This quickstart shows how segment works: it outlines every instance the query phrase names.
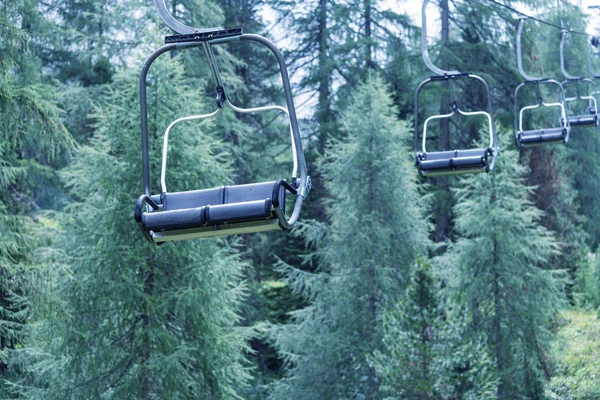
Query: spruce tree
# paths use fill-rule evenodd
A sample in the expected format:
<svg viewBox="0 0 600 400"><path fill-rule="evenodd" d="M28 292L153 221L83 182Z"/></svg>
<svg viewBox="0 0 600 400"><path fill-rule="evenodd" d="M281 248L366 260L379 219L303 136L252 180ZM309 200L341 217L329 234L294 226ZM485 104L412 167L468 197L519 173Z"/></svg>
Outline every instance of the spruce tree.
<svg viewBox="0 0 600 400"><path fill-rule="evenodd" d="M331 140L320 166L324 174L324 185L334 196L328 204L330 226L320 222L305 223L301 231L313 252L309 257L315 264L316 274L281 265L290 286L310 304L293 313L290 323L272 328L272 335L278 349L288 366L287 377L274 384L272 399L308 399L377 398L379 382L367 356L380 347L383 330L382 317L396 302L406 284L416 255L427 247L427 222L423 219L416 187L414 170L404 152L408 131L397 122L387 89L380 78L369 78L356 92L350 106L343 115L345 139Z"/></svg>
<svg viewBox="0 0 600 400"><path fill-rule="evenodd" d="M50 356L31 355L25 366L33 380L23 379L16 388L33 398L55 399L132 398L201 398L222 399L237 398L249 378L243 360L249 331L236 327L240 321L238 312L245 290L240 278L244 264L234 248L222 245L218 239L166 244L159 247L146 242L133 219L133 206L141 191L142 176L139 127L138 71L131 69L117 74L113 85L106 89L94 114L96 134L90 146L79 149L75 162L63 172L63 178L75 200L57 220L59 235L50 245L61 251L46 249L43 256L49 276L56 276L56 271L63 271L54 288L54 303L39 309L44 315L36 338L40 348L54 354ZM171 134L167 180L171 191L207 188L228 183L228 160L216 151L218 144L208 133L211 124L191 124L178 125ZM193 82L183 79L183 68L179 58L163 57L153 65L149 78L151 106L149 124L153 176L157 178L163 131L172 119L198 112L199 104L193 90Z"/></svg>
<svg viewBox="0 0 600 400"><path fill-rule="evenodd" d="M35 241L32 234L33 217L39 208L48 198L48 182L54 179L53 167L61 164L68 158L72 143L72 139L60 120L60 110L57 105L60 101L57 85L42 74L39 57L35 43L41 40L48 21L40 13L35 3L18 0L9 2L0 2L0 25L3 29L0 44L0 230L2 237L0 244L0 397L7 393L7 382L20 376L21 372L13 362L16 350L22 348L27 338L31 312L31 274L38 269L32 262L32 254Z"/></svg>
<svg viewBox="0 0 600 400"><path fill-rule="evenodd" d="M474 340L465 335L466 325L462 315L455 315L450 309L444 309L442 293L433 275L430 264L419 261L414 267L405 297L400 300L397 306L384 317L383 350L374 352L373 363L382 382L381 391L386 399L457 399L494 398L493 363L486 353L485 342L479 338Z"/></svg>
<svg viewBox="0 0 600 400"><path fill-rule="evenodd" d="M474 176L463 179L463 186L454 190L458 202L455 207L456 225L460 238L450 249L442 264L449 273L449 283L456 285L457 302L466 306L472 335L477 336L483 333L487 336L489 353L494 360L496 377L498 377L497 396L502 399L527 398L535 399L542 398L544 379L550 373L546 355L550 336L548 325L563 300L561 288L563 273L547 262L557 253L558 245L552 233L541 225L544 214L532 204L533 188L525 184L526 168L516 162L517 155L507 142L510 135L500 135L505 138L502 144L503 152L497 163L493 174ZM456 273L458 280L451 278Z"/></svg>

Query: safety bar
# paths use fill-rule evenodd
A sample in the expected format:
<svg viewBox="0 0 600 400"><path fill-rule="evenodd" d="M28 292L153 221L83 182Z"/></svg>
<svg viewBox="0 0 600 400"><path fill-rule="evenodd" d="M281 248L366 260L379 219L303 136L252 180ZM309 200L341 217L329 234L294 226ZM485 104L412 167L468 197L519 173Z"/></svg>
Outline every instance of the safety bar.
<svg viewBox="0 0 600 400"><path fill-rule="evenodd" d="M471 74L467 74L466 78L470 79L474 79L483 84L486 93L487 103L487 111L478 111L468 112L462 111L457 105L456 109L459 113L466 116L481 115L485 115L488 119L490 135L490 147L494 153L494 156L498 154L499 147L498 140L493 117L493 107L489 87L486 81L482 78L476 75ZM415 96L415 107L414 146L415 156L418 160L419 115L419 97L420 93L425 86L430 83L440 81L437 77L431 77L422 82L418 87ZM447 114L430 116L425 122L424 125L422 147L423 152L425 152L425 144L428 122L435 119L449 118L455 113L454 109L451 113ZM462 73L457 75L464 77Z"/></svg>
<svg viewBox="0 0 600 400"><path fill-rule="evenodd" d="M163 141L162 163L161 166L161 193L167 193L166 180L166 171L168 152L168 146L169 134L172 128L178 124L182 122L199 120L211 118L219 114L223 109L219 108L212 113L199 115L180 118L172 122L166 129Z"/></svg>
<svg viewBox="0 0 600 400"><path fill-rule="evenodd" d="M561 110L562 124L561 129L566 127L565 121L567 121L565 108L563 104L558 102L554 103L543 103L543 102L535 105L527 106L521 108L519 114L519 129L522 133L523 129L523 112L527 110L536 109L541 106L548 107L559 107Z"/></svg>
<svg viewBox="0 0 600 400"><path fill-rule="evenodd" d="M240 36L220 38L207 42L184 42L165 45L155 51L145 62L140 77L140 98L143 176L144 193L149 197L151 197L150 186L148 131L147 100L147 92L146 83L149 70L154 61L162 54L175 50L179 50L203 46L207 46L205 49L212 44L222 44L237 41L252 41L260 43L268 47L275 56L279 65L284 90L291 129L299 177L298 181L298 194L292 215L287 222L287 226L293 226L298 220L304 199L310 191L311 183L307 171L298 125L288 72L282 53L271 41L258 35L250 34L244 34ZM154 0L164 4L163 0ZM218 72L214 75L219 76ZM166 157L163 158L166 163Z"/></svg>
<svg viewBox="0 0 600 400"><path fill-rule="evenodd" d="M166 173L168 153L168 148L169 134L173 127L182 122L192 121L212 118L218 115L223 110L219 108L212 113L180 118L172 122L166 129L163 141L163 146L161 170L161 193L167 193L166 180ZM227 100L224 103L234 111L241 113L248 113L275 110L281 111L289 117L288 111L284 107L278 106L270 106L245 109L236 107ZM293 134L290 124L290 130L292 138L292 143L294 168L292 175L292 179L297 179L297 165L298 167L297 153L294 145Z"/></svg>
<svg viewBox="0 0 600 400"><path fill-rule="evenodd" d="M494 148L493 129L493 122L492 118L490 114L484 111L465 112L457 108L458 113L465 116L470 116L483 115L487 117L488 121L489 130L490 136L490 143L489 148ZM452 117L455 113L453 110L451 113L443 115L435 115L428 118L426 120L424 123L423 137L422 142L422 152L426 154L426 141L427 127L428 123L432 120L444 119Z"/></svg>
<svg viewBox="0 0 600 400"><path fill-rule="evenodd" d="M596 114L598 113L597 101L595 97L598 93L598 91L595 83L592 79L586 78L582 78L578 80L568 80L561 83L563 88L570 84L575 84L577 87L577 96L573 97L566 97L565 98L565 102L572 102L578 100L588 100L588 104L594 103L593 109ZM592 91L582 96L579 91L579 86L578 86L580 82L586 83L586 89L588 89L588 85L592 85ZM566 89L565 91L565 96L566 96Z"/></svg>
<svg viewBox="0 0 600 400"><path fill-rule="evenodd" d="M521 39L523 28L526 18L520 18L516 38L517 65L519 72L524 79L524 80L532 82L545 81L549 78L534 77L529 75L524 71L522 59L522 54Z"/></svg>
<svg viewBox="0 0 600 400"><path fill-rule="evenodd" d="M439 68L435 66L431 60L428 52L427 31L427 7L430 0L424 0L422 6L422 15L421 38L421 44L422 56L425 63L428 68L434 73L438 75L461 75L460 71L447 71Z"/></svg>
<svg viewBox="0 0 600 400"><path fill-rule="evenodd" d="M567 32L567 30L562 30L561 32L560 49L560 63L561 71L564 77L569 81L576 81L581 80L584 78L580 76L575 76L568 74L565 67L564 46L565 39Z"/></svg>
<svg viewBox="0 0 600 400"><path fill-rule="evenodd" d="M548 107L558 106L561 110L561 128L567 129L567 134L565 138L565 144L568 140L570 131L570 126L568 116L568 111L565 106L564 99L565 99L564 88L558 81L551 79L547 79L545 80L524 82L517 86L514 95L514 115L515 137L518 141L518 132L523 131L522 120L522 111L536 108L540 107L540 105ZM538 104L530 106L525 106L523 110L520 109L518 103L518 95L520 90L524 87L533 83L537 84L544 84L557 85L559 92L559 101L554 103L545 103L540 97L538 100Z"/></svg>

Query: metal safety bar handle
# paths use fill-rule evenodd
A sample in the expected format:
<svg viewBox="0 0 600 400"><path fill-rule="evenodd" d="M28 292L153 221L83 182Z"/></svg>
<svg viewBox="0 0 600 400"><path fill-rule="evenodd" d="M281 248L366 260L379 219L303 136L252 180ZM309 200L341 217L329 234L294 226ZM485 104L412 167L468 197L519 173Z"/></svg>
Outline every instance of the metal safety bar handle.
<svg viewBox="0 0 600 400"><path fill-rule="evenodd" d="M517 65L519 72L523 78L527 81L543 81L548 78L534 77L529 75L524 71L522 59L522 52L521 41L522 33L525 21L528 18L520 18L516 38Z"/></svg>
<svg viewBox="0 0 600 400"><path fill-rule="evenodd" d="M161 166L161 193L167 193L166 180L166 172L168 152L168 148L169 134L173 127L182 122L199 120L208 119L213 117L219 114L223 110L220 108L215 111L211 113L199 115L180 118L172 122L166 129L163 141L162 163Z"/></svg>
<svg viewBox="0 0 600 400"><path fill-rule="evenodd" d="M520 109L519 116L519 129L522 133L523 129L523 115L524 111L538 108L542 106L547 107L558 107L561 109L562 123L561 128L566 128L567 124L566 111L563 103L558 102L554 103L546 103L542 102L535 105L527 106Z"/></svg>
<svg viewBox="0 0 600 400"><path fill-rule="evenodd" d="M567 32L567 30L562 30L561 32L560 49L560 63L561 71L566 80L573 81L575 81L583 79L583 78L579 76L575 76L568 74L565 67L564 46L565 39Z"/></svg>
<svg viewBox="0 0 600 400"><path fill-rule="evenodd" d="M493 109L489 87L484 79L476 75L468 74L467 78L476 80L482 83L486 92L487 103L487 111L480 111L466 112L457 107L456 111L465 116L484 115L487 117L489 125L490 141L490 148L497 156L499 149L497 134L493 117ZM417 156L418 150L418 145L419 123L418 119L419 107L419 95L425 85L439 80L430 78L420 83L418 87L415 96L415 125L414 140L415 156ZM454 115L454 110L452 113L448 114L434 116L430 117L425 121L424 126L422 144L422 149L425 153L425 145L427 128L427 124L430 120L448 118Z"/></svg>
<svg viewBox="0 0 600 400"><path fill-rule="evenodd" d="M422 7L422 15L421 38L421 45L422 55L424 62L429 69L434 73L438 75L456 75L461 73L458 71L447 71L439 68L435 66L431 60L428 52L427 29L427 7L430 0L424 0Z"/></svg>
<svg viewBox="0 0 600 400"><path fill-rule="evenodd" d="M224 83L220 73L216 58L212 49L210 42L206 42L204 46L205 51L212 74L217 84L225 93L225 100L224 105L226 105L235 112L242 113L250 113L277 110L282 111L287 116L290 121L290 133L292 145L293 167L292 177L293 179L297 178L298 164L297 150L295 145L295 141L289 112L287 108L280 106L269 106L249 108L245 109L245 108L238 107L232 104L227 95L224 87Z"/></svg>
<svg viewBox="0 0 600 400"><path fill-rule="evenodd" d="M216 27L212 28L206 28L202 29L190 27L176 20L172 15L167 8L164 0L154 0L154 4L161 19L166 25L174 31L178 33L183 35L187 34L200 33L210 31L220 30L221 28Z"/></svg>
<svg viewBox="0 0 600 400"><path fill-rule="evenodd" d="M561 110L561 128L567 129L567 135L565 139L565 144L568 140L570 129L570 127L567 110L564 103L565 95L563 86L557 81L552 79L535 82L536 86L543 84L556 85L559 92L559 98L557 103L544 103L540 97L538 104L531 106L526 106L523 108L530 109L538 108L540 105L547 106L559 106ZM521 89L532 82L524 82L517 86L514 95L514 116L515 138L518 138L518 132L523 131L522 120L522 110L520 110L518 103L518 95Z"/></svg>
<svg viewBox="0 0 600 400"><path fill-rule="evenodd" d="M269 106L250 108L241 108L236 106L232 104L227 97L225 104L235 112L240 113L248 113L261 112L275 110L283 112L290 120L289 112L285 107L279 106ZM298 156L297 149L295 145L295 141L294 134L291 122L290 123L290 132L292 147L293 164L292 179L297 178L298 170Z"/></svg>

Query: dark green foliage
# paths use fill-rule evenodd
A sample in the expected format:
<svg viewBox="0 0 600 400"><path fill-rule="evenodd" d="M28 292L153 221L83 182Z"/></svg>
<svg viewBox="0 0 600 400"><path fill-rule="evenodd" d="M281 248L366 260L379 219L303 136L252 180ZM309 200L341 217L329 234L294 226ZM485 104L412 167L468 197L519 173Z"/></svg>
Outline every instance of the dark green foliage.
<svg viewBox="0 0 600 400"><path fill-rule="evenodd" d="M0 43L0 233L2 237L0 241L0 397L6 393L6 379L14 379L20 371L10 363L14 351L22 346L27 337L27 323L31 313L30 303L32 270L36 269L31 263L31 255L34 239L31 229L32 221L30 217L38 208L41 201L48 192L38 185L52 180L55 174L51 167L59 165L68 158L72 143L72 139L60 120L59 98L56 94L57 88L55 84L43 78L35 45L35 40L45 22L44 18L38 11L34 2L16 0L8 8L6 2L0 2L0 25L2 32Z"/></svg>
<svg viewBox="0 0 600 400"><path fill-rule="evenodd" d="M60 218L60 235L54 244L62 253L47 250L43 258L50 275L62 270L54 297L60 293L61 313L49 320L37 339L56 355L25 364L35 382L22 381L21 389L34 398L208 398L221 399L236 398L247 379L243 358L249 331L234 327L239 323L238 308L246 290L240 281L243 264L234 248L220 246L218 239L158 246L146 243L132 218L133 205L141 191L141 160L139 148L138 113L131 110L137 104L137 74L132 71L117 75L114 84L105 92L95 115L96 134L91 146L79 149L75 162L63 174L66 183L78 201L71 204ZM204 188L226 183L227 165L219 162L224 158L215 152L219 144L203 133L206 124L199 127L190 124L175 128L172 134L168 181L173 190ZM159 155L160 137L168 122L177 116L191 114L195 99L182 77L183 70L178 60L165 58L155 64L150 77L150 97L156 101L150 115L151 155ZM158 160L154 156L152 170L156 177ZM44 368L51 361L54 368Z"/></svg>
<svg viewBox="0 0 600 400"><path fill-rule="evenodd" d="M289 365L288 376L275 385L272 398L306 399L373 398L378 392L379 383L367 358L375 350L381 347L383 314L396 304L417 254L425 250L427 223L420 218L414 176L406 173L409 168L401 152L407 133L396 121L387 90L379 78L370 78L356 92L350 107L344 112L345 130L349 137L342 141L331 141L322 163L326 188L336 195L329 203L330 227L317 221L304 225L301 231L314 252L310 257L318 272L309 273L288 265L281 265L292 288L310 302L309 306L294 312L290 323L273 328L272 334L277 346ZM389 170L386 165L397 165L395 169Z"/></svg>
<svg viewBox="0 0 600 400"><path fill-rule="evenodd" d="M544 214L531 203L533 188L524 185L526 169L513 161L517 156L504 140L502 157L498 162L493 175L483 175L471 177L463 181L464 186L455 190L457 201L455 208L457 229L462 237L450 249L443 265L458 274L458 280L452 279L459 301L464 304L468 312L471 332L475 335L485 334L488 338L489 354L493 357L499 382L497 392L499 398L542 398L544 379L549 373L546 357L550 336L547 327L561 303L562 298L561 287L563 272L552 267L548 262L558 252L558 246L552 234L540 224Z"/></svg>
<svg viewBox="0 0 600 400"><path fill-rule="evenodd" d="M465 399L494 398L495 385L492 360L487 355L483 338L471 338L466 334L468 329L463 316L453 314L444 309L442 295L434 278L429 263L423 263L419 261L413 269L405 297L400 300L398 304L384 319L384 350L375 352L373 360L378 376L383 380L381 390L386 399Z"/></svg>

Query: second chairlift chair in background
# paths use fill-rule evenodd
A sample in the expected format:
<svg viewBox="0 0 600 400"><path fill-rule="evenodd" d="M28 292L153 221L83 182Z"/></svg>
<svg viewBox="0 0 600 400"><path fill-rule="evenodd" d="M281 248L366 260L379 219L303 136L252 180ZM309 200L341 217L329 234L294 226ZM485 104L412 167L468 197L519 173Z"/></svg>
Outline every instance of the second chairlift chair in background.
<svg viewBox="0 0 600 400"><path fill-rule="evenodd" d="M518 27L516 41L517 61L518 69L525 82L521 83L515 90L514 97L514 113L515 137L517 142L520 147L532 147L555 143L567 143L569 136L570 128L565 101L564 89L558 81L547 78L539 78L530 76L526 74L523 67L522 58L521 39L525 18L521 18ZM556 107L560 109L559 123L560 127L555 127L529 130L525 130L523 126L523 115L524 111L536 109L542 106L545 107ZM525 106L520 109L518 101L520 91L524 86L535 85L538 97L537 104ZM548 103L544 102L541 94L540 85L553 85L557 87L559 95L558 101Z"/></svg>
<svg viewBox="0 0 600 400"><path fill-rule="evenodd" d="M567 73L565 65L564 48L564 44L567 31L563 30L561 33L560 50L560 61L562 73L565 79L562 83L563 88L566 90L567 85L575 85L576 91L576 97L565 97L565 104L578 103L581 101L587 101L587 106L584 113L575 115L569 115L568 119L570 126L598 126L598 112L596 96L597 90L594 82L589 78L577 76L573 76ZM580 91L580 84L585 85L586 90L586 94L582 95ZM591 87L592 89L591 94L589 88Z"/></svg>
<svg viewBox="0 0 600 400"><path fill-rule="evenodd" d="M598 85L596 85L596 82L600 82L600 73L594 70L593 61L594 54L593 47L600 47L600 38L594 36L589 40L588 45L588 65L590 76L594 83L595 91L589 94L597 99L600 95L600 91L598 91Z"/></svg>
<svg viewBox="0 0 600 400"><path fill-rule="evenodd" d="M134 217L144 235L149 241L157 243L207 237L283 229L292 227L299 218L303 202L312 187L307 171L286 64L279 49L266 38L256 35L243 33L241 28L223 30L219 28L197 29L185 25L174 19L167 9L164 0L154 0L155 6L162 20L179 35L165 38L166 45L158 49L148 58L143 67L140 80L141 124L144 193L136 203ZM169 133L174 126L182 122L213 118L226 106L239 113L259 112L273 110L287 114L290 125L294 167L291 184L282 179L276 181L180 192L168 192L165 183ZM203 47L212 73L217 83L217 108L213 113L180 118L172 122L165 132L162 156L161 181L161 194L151 195L150 183L146 81L151 64L161 55L167 52L192 48ZM228 98L216 61L212 46L236 41L252 41L267 46L275 56L279 65L287 107L274 106L245 109L234 106ZM286 217L286 198L289 193L297 197L290 217Z"/></svg>
<svg viewBox="0 0 600 400"><path fill-rule="evenodd" d="M422 54L425 64L436 75L425 80L418 86L415 96L415 133L414 141L416 164L421 176L444 176L488 172L492 170L499 151L493 116L491 97L488 85L485 80L476 75L454 71L446 71L436 67L431 61L428 52L426 11L429 0L424 0L422 7ZM465 111L460 108L453 89L452 93L453 97L452 109L446 114L434 115L427 118L424 123L422 135L421 150L419 152L419 95L424 87L432 83L448 82L452 86L454 81L459 79L472 80L481 83L485 90L488 104L487 111ZM484 148L477 148L458 150L426 151L428 124L434 120L448 119L457 114L468 117L475 116L485 116L487 120L489 133L489 146Z"/></svg>

